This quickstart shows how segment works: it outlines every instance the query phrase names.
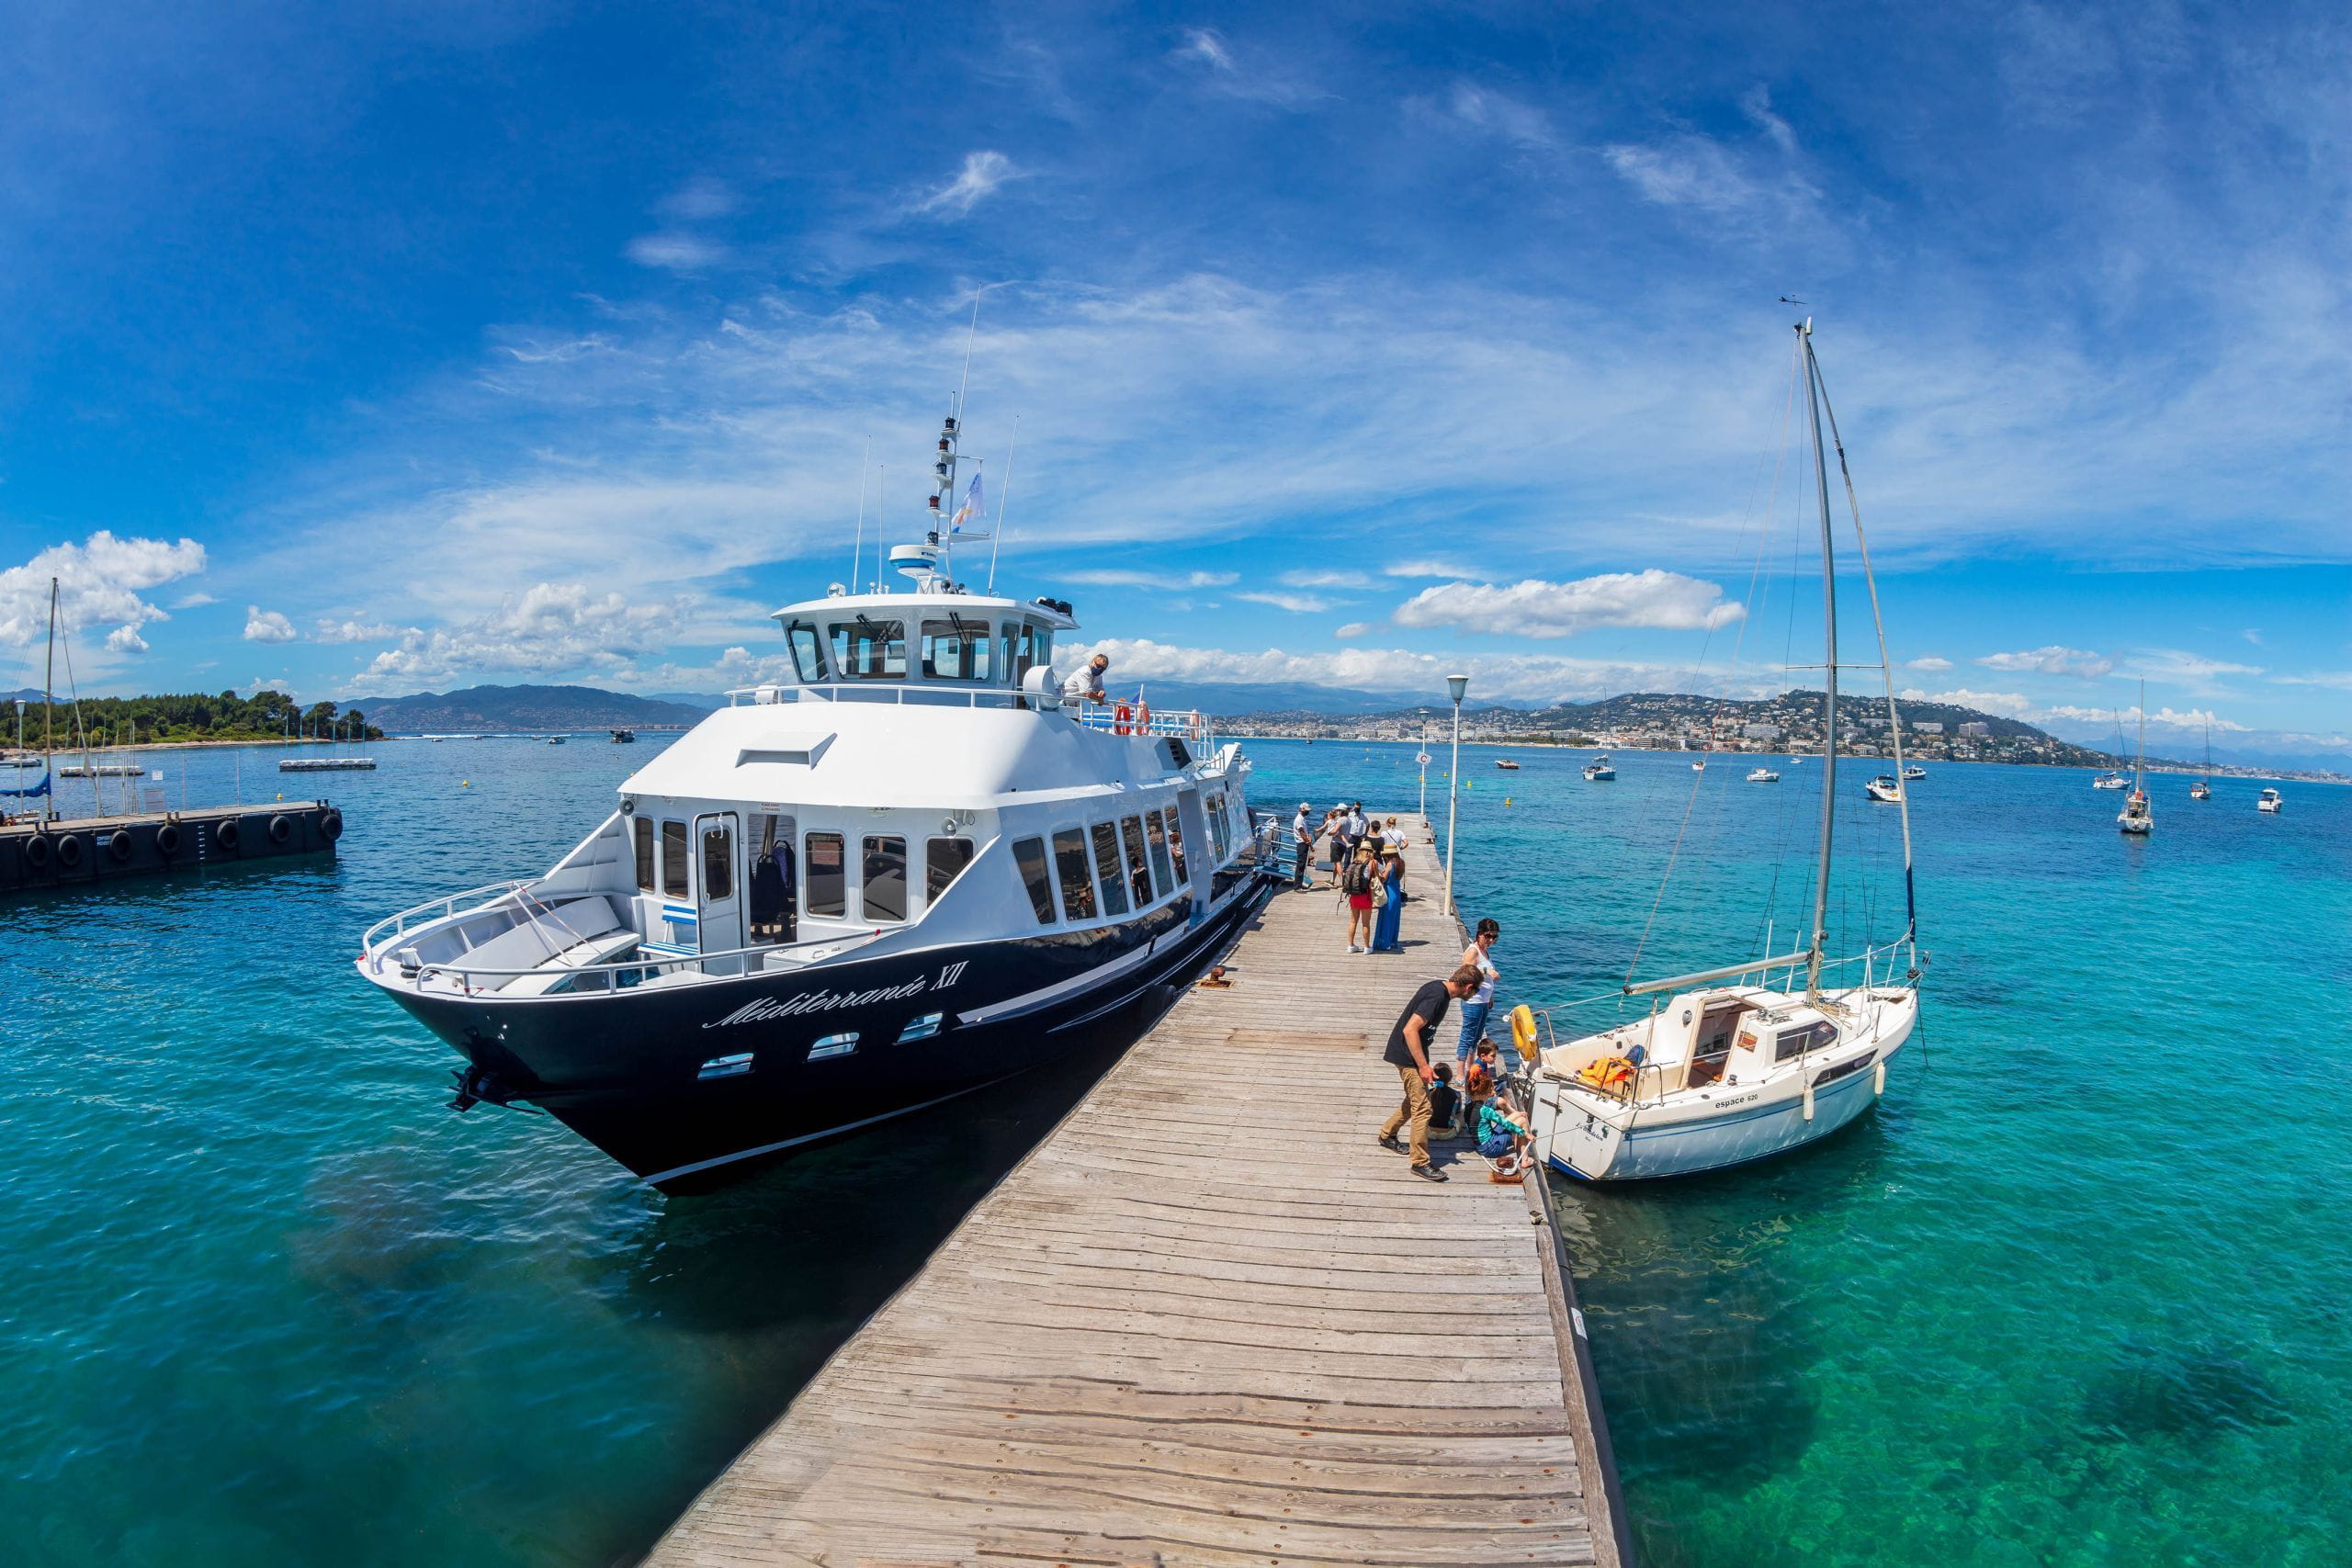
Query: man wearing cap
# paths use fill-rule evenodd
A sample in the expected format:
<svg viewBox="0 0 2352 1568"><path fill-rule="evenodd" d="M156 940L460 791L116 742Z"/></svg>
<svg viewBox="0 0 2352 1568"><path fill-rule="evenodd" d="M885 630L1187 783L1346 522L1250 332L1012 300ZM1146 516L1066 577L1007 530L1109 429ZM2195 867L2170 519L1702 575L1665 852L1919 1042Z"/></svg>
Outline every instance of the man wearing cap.
<svg viewBox="0 0 2352 1568"><path fill-rule="evenodd" d="M1311 856L1316 836L1315 827L1310 820L1311 806L1303 800L1291 826L1295 853L1294 887L1302 891L1309 886L1311 874Z"/></svg>

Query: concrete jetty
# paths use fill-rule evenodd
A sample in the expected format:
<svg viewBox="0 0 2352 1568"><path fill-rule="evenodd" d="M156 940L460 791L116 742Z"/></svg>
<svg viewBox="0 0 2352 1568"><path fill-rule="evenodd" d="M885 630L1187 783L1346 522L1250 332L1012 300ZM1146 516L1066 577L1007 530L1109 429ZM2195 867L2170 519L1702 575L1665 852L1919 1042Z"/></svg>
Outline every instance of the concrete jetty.
<svg viewBox="0 0 2352 1568"><path fill-rule="evenodd" d="M1373 1134L1398 1097L1396 1073L1380 1059L1389 1028L1419 982L1451 971L1463 947L1459 925L1438 911L1442 874L1425 830L1414 822L1401 954L1350 955L1332 892L1279 893L1228 955L1231 988L1191 990L970 1215L927 1266L834 1356L783 1415L688 1508L647 1559L656 1568L912 1568L948 1564L1620 1564L1627 1562L1623 1516L1572 1289L1540 1184L1497 1186L1466 1141L1434 1145L1448 1184L1420 1182Z"/></svg>

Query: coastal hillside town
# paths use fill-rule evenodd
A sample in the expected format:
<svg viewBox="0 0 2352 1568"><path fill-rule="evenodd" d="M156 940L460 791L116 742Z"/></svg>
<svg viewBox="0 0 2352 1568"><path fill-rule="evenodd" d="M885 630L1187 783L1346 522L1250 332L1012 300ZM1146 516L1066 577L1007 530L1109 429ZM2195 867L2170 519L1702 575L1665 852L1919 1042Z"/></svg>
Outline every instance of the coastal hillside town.
<svg viewBox="0 0 2352 1568"><path fill-rule="evenodd" d="M1653 750L1770 753L1815 752L1822 744L1823 692L1797 689L1762 699L1741 700L1685 694L1633 693L1589 704L1564 703L1539 709L1491 707L1464 711L1463 739L1473 742ZM2131 767L2132 755L2075 746L2025 722L1952 704L1897 699L1904 755L1920 761L1969 761L2096 768ZM1235 715L1227 722L1252 735L1271 738L1395 740L1451 737L1452 710L1441 705L1426 705L1388 713L1341 716L1297 710ZM1893 757L1894 746L1884 702L1841 700L1841 755ZM2150 757L2151 768L2191 769L2198 763ZM2259 770L2215 767L2214 772L2253 773Z"/></svg>

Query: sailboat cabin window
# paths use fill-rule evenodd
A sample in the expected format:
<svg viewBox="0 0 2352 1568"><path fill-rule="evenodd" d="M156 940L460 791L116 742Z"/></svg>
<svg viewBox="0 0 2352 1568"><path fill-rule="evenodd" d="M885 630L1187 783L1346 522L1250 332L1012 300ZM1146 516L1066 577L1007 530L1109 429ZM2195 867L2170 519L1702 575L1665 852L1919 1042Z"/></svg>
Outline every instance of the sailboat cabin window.
<svg viewBox="0 0 2352 1568"><path fill-rule="evenodd" d="M1823 1050L1836 1043L1838 1035L1834 1025L1826 1022L1818 1022L1805 1029L1784 1031L1779 1037L1775 1050L1775 1061L1787 1061L1802 1054Z"/></svg>
<svg viewBox="0 0 2352 1568"><path fill-rule="evenodd" d="M845 841L842 834L813 832L806 836L806 912L812 917L842 917L846 911Z"/></svg>
<svg viewBox="0 0 2352 1568"><path fill-rule="evenodd" d="M842 680L903 679L907 673L906 623L898 619L876 619L861 614L851 621L831 623L829 637L832 664Z"/></svg>
<svg viewBox="0 0 2352 1568"><path fill-rule="evenodd" d="M987 681L991 675L990 623L951 615L946 620L924 620L922 624L922 671L926 679L955 681Z"/></svg>
<svg viewBox="0 0 2352 1568"><path fill-rule="evenodd" d="M662 825L662 890L666 897L681 899L687 897L689 891L689 844L687 824L677 821L664 821Z"/></svg>
<svg viewBox="0 0 2352 1568"><path fill-rule="evenodd" d="M900 922L907 919L907 847L905 839L898 836L865 836L863 840L863 878L861 898L864 916L868 922Z"/></svg>
<svg viewBox="0 0 2352 1568"><path fill-rule="evenodd" d="M651 819L639 817L634 819L634 848L636 869L636 885L640 891L650 893L655 890L655 825Z"/></svg>
<svg viewBox="0 0 2352 1568"><path fill-rule="evenodd" d="M816 627L807 623L795 622L787 629L787 639L798 678L803 683L813 684L828 681L829 675L822 642Z"/></svg>
<svg viewBox="0 0 2352 1568"><path fill-rule="evenodd" d="M1043 840L1035 837L1016 841L1013 846L1013 855L1039 924L1052 925L1056 917L1053 894L1050 883Z"/></svg>

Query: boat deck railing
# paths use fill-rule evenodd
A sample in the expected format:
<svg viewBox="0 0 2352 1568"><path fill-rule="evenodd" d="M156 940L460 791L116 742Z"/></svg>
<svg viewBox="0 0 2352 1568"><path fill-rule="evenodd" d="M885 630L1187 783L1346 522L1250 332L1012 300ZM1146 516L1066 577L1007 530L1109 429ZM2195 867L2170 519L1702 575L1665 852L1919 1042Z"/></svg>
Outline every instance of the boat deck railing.
<svg viewBox="0 0 2352 1568"><path fill-rule="evenodd" d="M489 908L531 886L529 879L514 879L494 882L424 902L379 920L362 934L362 953L379 971L385 950L412 929L453 917L464 909Z"/></svg>
<svg viewBox="0 0 2352 1568"><path fill-rule="evenodd" d="M1212 720L1199 710L1152 711L1147 705L1114 702L1098 705L1064 697L1058 692L1036 693L990 686L962 687L875 680L807 684L775 683L727 690L729 706L810 703L850 703L1067 713L1082 727L1124 735L1176 737L1206 744L1212 739Z"/></svg>
<svg viewBox="0 0 2352 1568"><path fill-rule="evenodd" d="M806 965L863 947L885 935L884 928L789 943L758 944L707 953L671 953L640 949L637 955L573 965L547 961L529 966L471 966L459 960L419 965L412 982L422 990L435 979L453 983L467 995L493 994L525 977L561 978L565 996L623 989L662 979L737 979L770 967L770 959L784 959L790 965Z"/></svg>

